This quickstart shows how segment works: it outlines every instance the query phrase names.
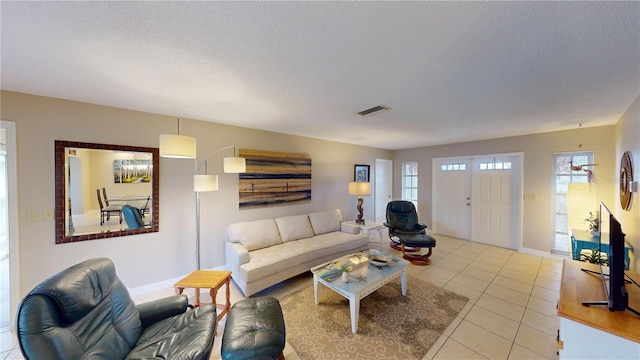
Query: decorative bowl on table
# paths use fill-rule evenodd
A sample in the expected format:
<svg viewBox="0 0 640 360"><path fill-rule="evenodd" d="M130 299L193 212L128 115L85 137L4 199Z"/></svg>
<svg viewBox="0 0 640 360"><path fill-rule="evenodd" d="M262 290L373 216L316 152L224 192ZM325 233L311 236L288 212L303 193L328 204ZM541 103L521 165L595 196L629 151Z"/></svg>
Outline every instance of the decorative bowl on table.
<svg viewBox="0 0 640 360"><path fill-rule="evenodd" d="M389 257L381 255L374 255L370 257L369 258L370 262L374 265L378 267L383 267L389 265L389 264L391 260Z"/></svg>

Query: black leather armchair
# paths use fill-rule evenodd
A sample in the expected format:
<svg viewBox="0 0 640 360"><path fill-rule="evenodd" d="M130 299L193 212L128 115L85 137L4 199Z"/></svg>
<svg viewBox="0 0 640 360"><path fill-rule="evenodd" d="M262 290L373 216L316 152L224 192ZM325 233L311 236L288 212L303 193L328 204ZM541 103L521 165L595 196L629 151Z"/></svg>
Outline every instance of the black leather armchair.
<svg viewBox="0 0 640 360"><path fill-rule="evenodd" d="M415 265L430 265L430 260L429 258L432 254L432 248L436 246L436 239L426 234L426 225L419 223L416 210L414 204L409 201L392 201L387 204L386 215L387 221L383 225L389 228L389 237L391 241L390 247L403 252L403 258ZM417 254L421 248L428 248L428 254Z"/></svg>
<svg viewBox="0 0 640 360"><path fill-rule="evenodd" d="M74 359L209 359L212 348L216 323L216 308L212 305L204 305L188 311L187 297L181 294L135 306L126 288L117 276L112 262L104 257L88 260L64 270L39 284L23 299L18 308L16 330L20 348L25 359L67 360Z"/></svg>

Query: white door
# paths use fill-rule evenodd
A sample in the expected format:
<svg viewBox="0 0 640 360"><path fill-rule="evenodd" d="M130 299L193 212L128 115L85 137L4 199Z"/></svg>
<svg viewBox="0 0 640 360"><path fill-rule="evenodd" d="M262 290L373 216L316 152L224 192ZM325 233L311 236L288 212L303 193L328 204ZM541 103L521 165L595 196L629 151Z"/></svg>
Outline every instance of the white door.
<svg viewBox="0 0 640 360"><path fill-rule="evenodd" d="M392 179L393 173L392 164L393 164L392 160L380 159L375 159L375 180L374 178L375 185L375 223L382 223L386 221L386 208L387 204L392 198Z"/></svg>
<svg viewBox="0 0 640 360"><path fill-rule="evenodd" d="M519 178L519 157L506 157L476 158L473 162L473 191L472 202L473 206L472 217L472 239L479 242L512 249L518 249L519 239L517 234L519 215L518 205L521 197L518 184Z"/></svg>
<svg viewBox="0 0 640 360"><path fill-rule="evenodd" d="M434 167L433 172L434 176L433 195L435 212L434 210L434 230L439 234L467 240L471 239L471 186L472 172L471 159L457 158L459 159L434 159Z"/></svg>

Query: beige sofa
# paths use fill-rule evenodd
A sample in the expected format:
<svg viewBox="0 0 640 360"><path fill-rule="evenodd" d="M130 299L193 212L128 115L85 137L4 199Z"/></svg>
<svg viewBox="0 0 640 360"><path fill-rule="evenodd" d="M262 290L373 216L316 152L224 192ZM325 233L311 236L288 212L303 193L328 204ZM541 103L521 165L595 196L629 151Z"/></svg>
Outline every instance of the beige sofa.
<svg viewBox="0 0 640 360"><path fill-rule="evenodd" d="M245 295L249 296L268 287L307 271L312 267L350 253L368 248L368 235L341 232L342 215L340 209L317 212L306 215L297 215L243 222L231 224L226 228L226 265L232 272L232 278Z"/></svg>

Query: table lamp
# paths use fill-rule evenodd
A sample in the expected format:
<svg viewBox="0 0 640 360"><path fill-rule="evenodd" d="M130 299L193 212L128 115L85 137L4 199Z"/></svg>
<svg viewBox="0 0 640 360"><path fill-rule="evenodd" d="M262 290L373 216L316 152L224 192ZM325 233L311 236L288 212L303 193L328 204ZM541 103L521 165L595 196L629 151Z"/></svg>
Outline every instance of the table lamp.
<svg viewBox="0 0 640 360"><path fill-rule="evenodd" d="M348 187L348 191L349 195L358 196L358 205L357 203L358 216L355 223L364 225L365 221L363 217L363 196L371 196L371 186L370 182L350 182Z"/></svg>

